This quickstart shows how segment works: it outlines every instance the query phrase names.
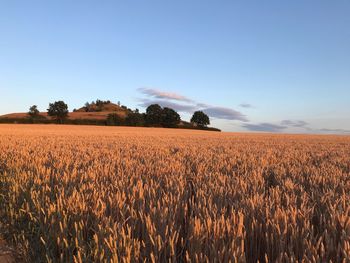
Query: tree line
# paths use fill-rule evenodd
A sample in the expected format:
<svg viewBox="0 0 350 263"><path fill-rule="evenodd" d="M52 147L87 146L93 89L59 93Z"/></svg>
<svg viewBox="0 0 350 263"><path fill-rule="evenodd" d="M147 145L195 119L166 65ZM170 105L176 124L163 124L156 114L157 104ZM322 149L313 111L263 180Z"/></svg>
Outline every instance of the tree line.
<svg viewBox="0 0 350 263"><path fill-rule="evenodd" d="M116 113L109 113L106 120L106 125L115 126L135 126L158 127L177 128L181 122L180 116L174 109L167 107L162 107L158 104L153 104L148 106L145 113L140 113L138 109L132 110L127 108L127 115L124 117ZM59 124L64 123L67 118L69 113L67 104L63 101L55 101L57 102L50 103L46 113L50 116ZM191 124L200 128L206 128L210 123L209 116L202 111L195 111L191 119ZM28 116L31 120L35 121L46 117L41 116L36 104L29 108ZM97 101L99 105L111 102L109 101ZM89 105L85 105L86 109Z"/></svg>

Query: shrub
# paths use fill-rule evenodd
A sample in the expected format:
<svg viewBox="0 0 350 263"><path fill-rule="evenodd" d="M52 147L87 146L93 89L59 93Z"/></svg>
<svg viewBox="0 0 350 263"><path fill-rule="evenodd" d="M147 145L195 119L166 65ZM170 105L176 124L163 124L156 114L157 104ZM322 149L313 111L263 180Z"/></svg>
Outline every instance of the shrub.
<svg viewBox="0 0 350 263"><path fill-rule="evenodd" d="M120 126L124 124L125 122L123 118L118 114L114 113L110 113L112 114L108 114L107 119L106 121L107 125L112 126Z"/></svg>

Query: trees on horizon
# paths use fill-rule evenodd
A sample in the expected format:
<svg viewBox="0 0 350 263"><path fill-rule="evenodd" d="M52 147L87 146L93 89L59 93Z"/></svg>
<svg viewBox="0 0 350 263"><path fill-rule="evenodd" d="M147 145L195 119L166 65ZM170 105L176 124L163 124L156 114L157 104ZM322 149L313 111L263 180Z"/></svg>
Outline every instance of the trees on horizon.
<svg viewBox="0 0 350 263"><path fill-rule="evenodd" d="M108 115L105 122L106 125L111 125L120 126L124 125L129 126L138 126L177 128L181 122L181 117L174 109L167 107L162 108L159 104L153 104L148 106L145 113L140 113L139 109L131 110L125 106L121 106L129 111L124 118L116 113L118 112L113 112ZM68 116L68 105L63 101L56 101L53 103L49 103L49 106L47 110L47 114L55 119L61 125ZM211 123L208 115L201 111L195 111L191 119L191 124L201 128L205 128ZM29 109L28 114L31 120L39 119L40 117L45 118L44 116L40 116L40 113L36 105L32 105ZM89 106L95 105L102 106L100 105L111 103L108 99L107 101L96 100L96 102L86 103L84 108L89 109ZM185 121L183 124L184 128L191 128Z"/></svg>
<svg viewBox="0 0 350 263"><path fill-rule="evenodd" d="M166 127L170 128L177 127L181 120L180 116L175 110L168 107L166 107L162 108L159 104L153 104L149 106L148 106L146 110L145 121L146 121L146 125L151 126L162 127Z"/></svg>

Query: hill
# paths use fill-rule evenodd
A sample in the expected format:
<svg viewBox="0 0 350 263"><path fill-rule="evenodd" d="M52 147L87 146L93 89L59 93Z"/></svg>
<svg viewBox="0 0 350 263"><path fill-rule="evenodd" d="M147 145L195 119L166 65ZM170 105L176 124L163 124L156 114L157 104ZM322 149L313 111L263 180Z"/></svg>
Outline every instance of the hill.
<svg viewBox="0 0 350 263"><path fill-rule="evenodd" d="M97 99L97 103L93 102L91 103L87 103L82 107L78 109L74 109L73 112L69 112L68 116L68 120L85 120L83 119L92 120L106 120L109 114L118 114L121 118L125 118L131 110L124 106L120 106L116 104L109 102L103 102L102 100L100 104ZM0 115L0 119L29 119L28 113L9 113L11 114ZM52 120L52 117L48 116L47 112L40 112L39 114L42 120Z"/></svg>
<svg viewBox="0 0 350 263"><path fill-rule="evenodd" d="M84 106L69 112L65 124L99 125L136 126L146 126L144 122L145 115L137 111L139 110L132 110L126 106L113 103L109 101L96 100L96 102L86 103ZM55 119L53 117L49 116L47 112L39 112L38 116L34 119L29 116L25 111L21 113L13 113L2 115L0 117L0 123L24 123L22 124L39 123L46 124L55 123ZM173 128L192 129L198 129L216 131L220 131L219 129L208 127L195 127L192 123L181 120L179 124ZM111 123L107 117L112 115L115 116ZM140 121L140 117L144 121Z"/></svg>

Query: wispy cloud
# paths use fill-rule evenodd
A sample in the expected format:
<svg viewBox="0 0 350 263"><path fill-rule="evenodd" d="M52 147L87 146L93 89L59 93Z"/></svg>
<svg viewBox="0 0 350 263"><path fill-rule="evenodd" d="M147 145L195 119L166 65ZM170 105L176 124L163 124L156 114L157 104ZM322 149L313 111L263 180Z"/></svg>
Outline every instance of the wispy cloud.
<svg viewBox="0 0 350 263"><path fill-rule="evenodd" d="M147 107L152 104L158 104L164 107L169 107L181 112L192 114L195 110L201 110L213 118L229 120L236 120L240 121L247 122L248 120L246 116L240 112L231 108L210 105L205 103L199 102L187 97L177 93L171 92L165 92L157 89L149 88L139 88L138 91L149 98L144 98L139 100L142 102L138 105L142 107Z"/></svg>
<svg viewBox="0 0 350 263"><path fill-rule="evenodd" d="M243 103L239 105L240 107L245 108L253 108L253 105L247 103Z"/></svg>
<svg viewBox="0 0 350 263"><path fill-rule="evenodd" d="M241 125L248 130L252 131L273 132L282 132L287 129L290 128L299 128L307 130L311 130L312 129L307 126L310 124L305 121L301 120L290 120L286 119L281 121L280 124L268 123L267 122L256 124L245 124Z"/></svg>
<svg viewBox="0 0 350 263"><path fill-rule="evenodd" d="M322 128L324 129L319 129L320 132L331 133L343 133L347 134L350 133L350 130L342 129L334 129Z"/></svg>
<svg viewBox="0 0 350 263"><path fill-rule="evenodd" d="M160 91L160 90L152 88L139 88L138 91L147 96L159 99L172 100L181 101L191 103L195 102L193 100L186 97L177 93Z"/></svg>
<svg viewBox="0 0 350 263"><path fill-rule="evenodd" d="M287 126L280 125L269 123L264 123L254 124L246 123L248 124L244 124L241 126L245 128L248 130L252 131L269 132L281 132L287 128Z"/></svg>
<svg viewBox="0 0 350 263"><path fill-rule="evenodd" d="M342 129L331 129L327 128L319 129L315 129L308 127L309 123L305 121L299 120L284 120L279 123L281 124L265 123L253 124L249 123L243 124L240 126L250 131L271 132L284 132L284 131L289 129L290 128L296 128L303 129L309 132L316 133L342 134L350 134L350 130Z"/></svg>
<svg viewBox="0 0 350 263"><path fill-rule="evenodd" d="M146 108L150 105L154 104L158 104L163 107L168 107L173 109L177 111L189 113L193 113L196 109L196 107L194 105L182 104L166 100L159 100L145 99L141 99L142 103L139 104L139 106Z"/></svg>
<svg viewBox="0 0 350 263"><path fill-rule="evenodd" d="M197 103L197 107L200 108L206 108L210 107L210 105L203 103Z"/></svg>
<svg viewBox="0 0 350 263"><path fill-rule="evenodd" d="M299 127L306 128L307 124L308 125L310 124L302 120L283 120L282 122L281 120L281 125L283 125L293 127Z"/></svg>
<svg viewBox="0 0 350 263"><path fill-rule="evenodd" d="M208 107L210 108L206 108L202 109L205 113L212 117L220 119L233 120L237 120L241 121L246 122L248 121L247 117L240 112L229 108L221 107Z"/></svg>

